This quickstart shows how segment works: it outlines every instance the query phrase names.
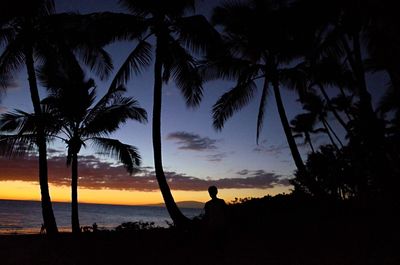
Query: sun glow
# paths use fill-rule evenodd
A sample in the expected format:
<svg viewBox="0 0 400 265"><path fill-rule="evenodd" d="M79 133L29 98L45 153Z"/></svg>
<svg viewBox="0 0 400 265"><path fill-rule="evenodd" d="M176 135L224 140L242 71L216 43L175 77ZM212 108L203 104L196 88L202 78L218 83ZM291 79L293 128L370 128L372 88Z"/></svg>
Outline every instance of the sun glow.
<svg viewBox="0 0 400 265"><path fill-rule="evenodd" d="M97 190L91 189L79 189L79 201L85 203L113 204L124 205L139 205L160 203L163 202L162 196L159 191L142 191L101 189ZM0 181L0 199L21 200L40 200L40 191L39 186L36 182L18 181ZM268 194L274 194L286 192L285 188L277 188L267 190L261 189L220 189L218 196L228 202L232 201L236 198L257 197L262 197ZM210 200L207 191L186 191L176 190L172 192L176 201L195 201L204 202ZM66 186L56 186L50 184L49 188L52 200L56 202L70 202L70 188Z"/></svg>

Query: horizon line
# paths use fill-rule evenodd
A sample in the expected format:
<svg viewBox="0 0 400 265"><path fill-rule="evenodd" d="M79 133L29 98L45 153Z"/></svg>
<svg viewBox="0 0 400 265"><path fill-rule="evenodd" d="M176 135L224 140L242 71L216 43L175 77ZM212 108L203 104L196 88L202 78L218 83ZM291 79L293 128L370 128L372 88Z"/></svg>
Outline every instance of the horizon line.
<svg viewBox="0 0 400 265"><path fill-rule="evenodd" d="M104 205L123 206L139 206L158 207L165 207L165 203L163 202L159 202L143 204L128 204L108 203L101 203L87 202L81 201L83 202L79 202L79 204L85 204ZM0 198L0 201L18 201L37 202L41 202L41 200L29 199L12 199ZM177 203L187 202L200 203L204 204L206 202L198 201L194 201L188 200L186 201L178 201L175 203L179 204ZM53 203L71 203L71 201L50 201Z"/></svg>

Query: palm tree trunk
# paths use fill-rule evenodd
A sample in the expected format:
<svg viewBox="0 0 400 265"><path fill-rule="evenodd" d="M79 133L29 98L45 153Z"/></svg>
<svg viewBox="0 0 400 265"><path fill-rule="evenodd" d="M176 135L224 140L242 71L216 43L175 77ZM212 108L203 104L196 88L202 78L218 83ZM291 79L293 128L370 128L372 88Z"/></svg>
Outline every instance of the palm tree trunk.
<svg viewBox="0 0 400 265"><path fill-rule="evenodd" d="M347 125L337 111L332 105L331 101L323 85L319 84L318 86L319 86L321 92L324 97L329 108L331 110L335 117L342 126L346 131L348 133L350 133L350 130L349 130Z"/></svg>
<svg viewBox="0 0 400 265"><path fill-rule="evenodd" d="M163 169L162 160L161 128L161 117L162 95L162 52L160 46L161 46L159 36L157 39L156 56L154 70L154 93L153 106L152 129L153 150L154 156L154 160L156 175L160 190L162 194L165 204L170 216L176 226L179 227L186 226L190 220L182 214L175 202L166 179Z"/></svg>
<svg viewBox="0 0 400 265"><path fill-rule="evenodd" d="M360 131L359 133L361 137L359 153L362 159L358 159L357 165L355 166L358 177L358 188L360 201L365 208L370 197L371 190L369 189L370 183L380 182L382 178L382 169L387 167L388 163L387 156L387 152L384 147L384 129L372 107L372 102L370 93L368 91L365 75L365 71L361 53L360 32L356 32L351 35L353 42L353 48L354 58L352 67L358 82L358 91L360 102L360 113L359 117ZM348 52L349 48L345 47ZM368 165L367 169L365 165Z"/></svg>
<svg viewBox="0 0 400 265"><path fill-rule="evenodd" d="M39 155L39 181L41 193L41 197L42 213L45 229L47 234L51 236L57 234L58 230L53 212L51 200L49 192L48 180L47 152L46 139L44 129L44 125L39 118L37 125L37 138L36 143L38 147ZM25 48L25 62L27 69L29 85L32 103L33 103L34 112L37 117L41 117L42 113L40 103L40 99L37 85L35 69L34 70L33 49L28 43Z"/></svg>
<svg viewBox="0 0 400 265"><path fill-rule="evenodd" d="M330 140L332 144L335 148L336 150L340 150L339 149L333 138L329 129L323 118L322 121L321 119L323 125Z"/></svg>
<svg viewBox="0 0 400 265"><path fill-rule="evenodd" d="M296 166L300 174L305 175L306 175L306 169L293 136L291 132L291 130L286 114L282 100L279 88L279 82L276 77L274 77L272 82L275 98L277 105L278 111L281 121L291 153L294 160Z"/></svg>
<svg viewBox="0 0 400 265"><path fill-rule="evenodd" d="M315 150L310 137L309 135L307 138L307 140L311 149L312 153L315 153Z"/></svg>
<svg viewBox="0 0 400 265"><path fill-rule="evenodd" d="M327 129L331 132L342 148L344 147L343 143L342 142L331 126L329 125L328 121L324 119L324 122Z"/></svg>
<svg viewBox="0 0 400 265"><path fill-rule="evenodd" d="M71 172L71 215L72 233L75 234L81 233L80 232L79 216L78 211L78 157L77 153L73 153L72 155Z"/></svg>
<svg viewBox="0 0 400 265"><path fill-rule="evenodd" d="M351 115L347 106L346 107L345 105L343 110L346 115L346 117L347 117L349 121L353 121L354 120L354 116L352 114ZM341 94L345 99L347 96L342 86L339 86L339 91L340 89Z"/></svg>

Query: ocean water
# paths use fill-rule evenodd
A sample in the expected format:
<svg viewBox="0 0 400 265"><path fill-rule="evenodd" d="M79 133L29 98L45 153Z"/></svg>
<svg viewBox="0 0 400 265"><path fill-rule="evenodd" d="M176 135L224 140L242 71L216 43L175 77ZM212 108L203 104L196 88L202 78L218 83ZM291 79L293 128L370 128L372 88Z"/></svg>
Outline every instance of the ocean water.
<svg viewBox="0 0 400 265"><path fill-rule="evenodd" d="M94 223L98 224L99 229L112 229L124 222L136 222L140 221L147 222L154 222L156 226L168 227L167 222L172 222L165 207L135 206L105 205L98 204L79 204L79 210L80 226L90 226ZM42 221L41 207L40 202L32 201L20 201L0 200L0 234L32 234L40 232ZM61 203L53 202L53 208L58 227L60 231L71 231L70 226L70 222L71 208L69 203ZM189 218L195 217L201 213L202 209L181 208L182 212Z"/></svg>

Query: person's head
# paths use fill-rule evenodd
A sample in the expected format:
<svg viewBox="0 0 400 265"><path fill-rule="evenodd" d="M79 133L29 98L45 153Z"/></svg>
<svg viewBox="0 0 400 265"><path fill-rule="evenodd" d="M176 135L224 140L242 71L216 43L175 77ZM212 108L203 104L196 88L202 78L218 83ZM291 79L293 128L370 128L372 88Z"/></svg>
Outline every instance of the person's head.
<svg viewBox="0 0 400 265"><path fill-rule="evenodd" d="M208 189L209 194L211 198L216 198L216 196L218 192L218 190L216 186L210 186Z"/></svg>

